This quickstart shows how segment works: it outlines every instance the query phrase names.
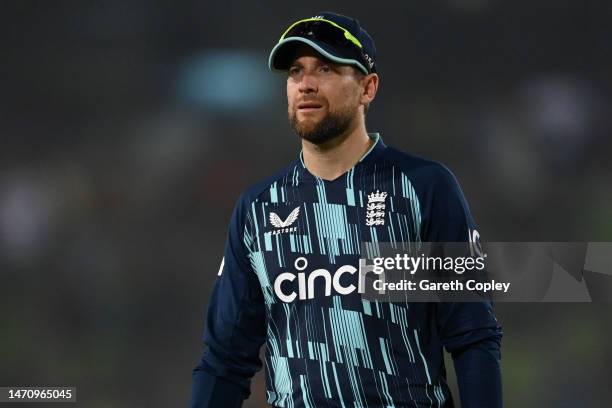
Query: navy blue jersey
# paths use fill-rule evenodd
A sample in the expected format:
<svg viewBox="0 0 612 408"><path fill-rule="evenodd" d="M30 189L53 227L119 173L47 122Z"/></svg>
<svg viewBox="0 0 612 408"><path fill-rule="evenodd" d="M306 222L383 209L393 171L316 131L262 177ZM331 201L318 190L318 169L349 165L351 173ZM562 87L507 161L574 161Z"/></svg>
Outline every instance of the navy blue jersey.
<svg viewBox="0 0 612 408"><path fill-rule="evenodd" d="M465 349L481 347L478 352L454 365L471 370L470 361L480 359L498 376L500 328L489 303L452 303L384 302L365 300L356 289L361 245L375 250L380 242L467 242L475 227L467 204L453 174L439 163L415 157L386 146L378 134L370 134L376 143L353 168L331 182L310 174L301 157L279 173L247 190L240 198L232 214L223 260L208 309L204 338L207 347L194 375L194 406L215 406L212 401L226 389L247 397L251 378L262 366L258 351L266 343L265 362L268 404L279 407L450 407L454 404L446 381L443 347L458 358ZM477 377L459 376L460 383L474 381ZM494 388L499 388L498 380L487 378ZM466 399L479 397L466 391ZM464 406L479 406L464 401Z"/></svg>

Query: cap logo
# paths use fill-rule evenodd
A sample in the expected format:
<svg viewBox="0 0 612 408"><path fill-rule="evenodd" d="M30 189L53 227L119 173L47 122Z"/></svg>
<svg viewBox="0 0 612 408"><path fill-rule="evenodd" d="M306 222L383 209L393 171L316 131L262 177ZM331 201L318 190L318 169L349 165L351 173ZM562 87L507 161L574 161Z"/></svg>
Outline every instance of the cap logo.
<svg viewBox="0 0 612 408"><path fill-rule="evenodd" d="M366 53L364 53L364 56L369 65L369 67L371 70L374 64L374 63L371 57Z"/></svg>

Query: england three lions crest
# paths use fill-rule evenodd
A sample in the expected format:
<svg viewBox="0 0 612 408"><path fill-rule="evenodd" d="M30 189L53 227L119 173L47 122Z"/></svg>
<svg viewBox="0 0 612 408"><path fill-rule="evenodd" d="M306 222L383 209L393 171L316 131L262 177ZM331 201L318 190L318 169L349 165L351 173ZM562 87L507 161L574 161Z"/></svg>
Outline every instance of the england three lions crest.
<svg viewBox="0 0 612 408"><path fill-rule="evenodd" d="M377 189L376 192L368 195L368 199L366 217L366 226L380 225L384 225L385 221L385 212L386 206L385 201L387 196L387 192L381 192Z"/></svg>

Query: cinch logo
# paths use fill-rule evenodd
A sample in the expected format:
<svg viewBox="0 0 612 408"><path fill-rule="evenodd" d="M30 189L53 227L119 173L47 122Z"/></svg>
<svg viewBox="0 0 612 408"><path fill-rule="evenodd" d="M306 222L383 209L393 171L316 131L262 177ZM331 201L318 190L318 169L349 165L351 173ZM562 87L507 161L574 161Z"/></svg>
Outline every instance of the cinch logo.
<svg viewBox="0 0 612 408"><path fill-rule="evenodd" d="M358 269L351 265L343 265L336 270L333 275L327 269L317 269L311 272L306 279L305 272L300 272L296 273L286 272L279 274L274 283L274 291L277 297L283 302L288 303L293 302L297 297L301 300L310 299L314 299L314 283L317 278L324 280L325 286L325 296L331 296L331 292L332 286L336 293L343 295L349 294L353 292L358 288L352 284L345 287L341 285L340 280L343 274L355 274ZM298 283L298 294L293 291L289 293L281 287L285 281L293 282L297 277ZM306 269L308 262L305 257L300 257L295 260L294 265L296 270L301 271Z"/></svg>

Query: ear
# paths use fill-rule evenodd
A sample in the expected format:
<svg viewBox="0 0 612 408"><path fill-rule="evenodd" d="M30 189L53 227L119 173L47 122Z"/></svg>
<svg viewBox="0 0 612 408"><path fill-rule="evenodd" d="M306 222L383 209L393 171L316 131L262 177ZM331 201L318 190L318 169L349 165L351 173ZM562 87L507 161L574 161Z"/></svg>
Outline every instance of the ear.
<svg viewBox="0 0 612 408"><path fill-rule="evenodd" d="M373 101L376 95L378 89L379 83L379 78L376 73L372 73L363 77L362 81L363 92L360 99L361 103L366 105Z"/></svg>

